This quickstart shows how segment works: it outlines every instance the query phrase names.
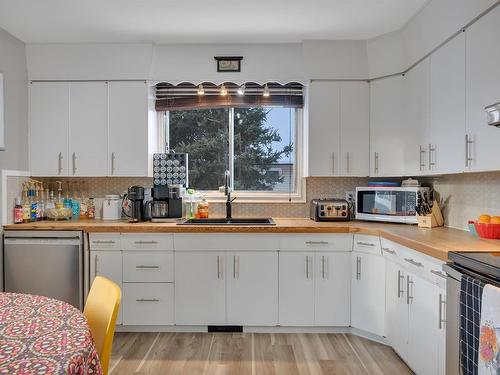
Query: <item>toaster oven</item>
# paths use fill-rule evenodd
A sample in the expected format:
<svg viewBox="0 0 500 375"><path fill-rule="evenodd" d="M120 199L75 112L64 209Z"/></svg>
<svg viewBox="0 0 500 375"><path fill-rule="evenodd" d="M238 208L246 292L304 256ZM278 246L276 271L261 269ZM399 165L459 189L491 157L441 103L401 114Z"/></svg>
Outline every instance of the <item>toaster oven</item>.
<svg viewBox="0 0 500 375"><path fill-rule="evenodd" d="M350 220L350 216L349 203L346 201L348 200L331 198L332 199L312 199L310 206L310 219L317 221L346 221Z"/></svg>

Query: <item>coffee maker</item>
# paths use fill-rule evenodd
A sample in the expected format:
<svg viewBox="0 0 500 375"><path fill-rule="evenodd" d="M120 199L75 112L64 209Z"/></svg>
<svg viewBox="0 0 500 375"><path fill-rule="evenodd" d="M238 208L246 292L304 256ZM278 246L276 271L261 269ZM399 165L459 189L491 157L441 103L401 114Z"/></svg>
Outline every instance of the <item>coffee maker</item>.
<svg viewBox="0 0 500 375"><path fill-rule="evenodd" d="M144 211L144 188L140 186L133 186L128 188L128 191L125 195L123 199L123 214L129 218L129 222L140 222L145 220Z"/></svg>
<svg viewBox="0 0 500 375"><path fill-rule="evenodd" d="M150 206L150 214L152 222L170 222L174 219L182 217L182 209L181 186L177 185L170 185L168 186L156 186L151 189L151 195L153 199L146 204Z"/></svg>

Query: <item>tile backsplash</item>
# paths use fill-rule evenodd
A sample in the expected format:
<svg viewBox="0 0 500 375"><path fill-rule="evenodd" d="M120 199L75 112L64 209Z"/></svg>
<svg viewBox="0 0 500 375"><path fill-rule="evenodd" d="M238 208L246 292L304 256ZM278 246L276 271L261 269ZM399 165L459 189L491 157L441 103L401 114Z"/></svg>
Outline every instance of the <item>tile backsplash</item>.
<svg viewBox="0 0 500 375"><path fill-rule="evenodd" d="M467 173L430 177L426 177L423 181L433 186L444 205L445 222L447 226L462 229L467 229L467 220L474 219L481 213L487 213L493 215L500 215L500 172L487 172L483 173ZM343 199L346 191L353 191L356 186L365 186L369 178L322 177L306 178L307 202L314 198L338 197ZM240 203L235 201L233 206L234 216L309 217L309 203ZM104 177L94 177L96 178L74 179L80 181L84 180L88 193L96 198L97 213L99 214L102 198L107 194L121 194L130 186L134 185L151 186L152 182L150 178ZM211 215L218 216L224 215L225 207L223 203L210 203L210 209ZM42 178L43 182L55 182L56 178ZM9 191L9 201L19 193Z"/></svg>

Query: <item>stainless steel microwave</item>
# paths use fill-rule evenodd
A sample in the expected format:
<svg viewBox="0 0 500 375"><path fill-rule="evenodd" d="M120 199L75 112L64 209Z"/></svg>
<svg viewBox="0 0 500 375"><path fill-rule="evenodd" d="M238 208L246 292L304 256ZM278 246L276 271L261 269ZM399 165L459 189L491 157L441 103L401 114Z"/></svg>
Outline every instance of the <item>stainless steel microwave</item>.
<svg viewBox="0 0 500 375"><path fill-rule="evenodd" d="M356 194L355 216L357 220L377 221L398 223L417 224L417 216L416 211L418 195L418 191L428 194L430 189L426 187L356 187Z"/></svg>

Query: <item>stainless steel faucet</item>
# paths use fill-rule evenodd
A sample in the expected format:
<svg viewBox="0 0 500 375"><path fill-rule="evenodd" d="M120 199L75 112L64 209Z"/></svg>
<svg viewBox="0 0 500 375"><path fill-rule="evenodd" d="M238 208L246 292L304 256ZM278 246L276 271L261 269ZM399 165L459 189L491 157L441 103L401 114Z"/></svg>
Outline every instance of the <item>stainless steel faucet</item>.
<svg viewBox="0 0 500 375"><path fill-rule="evenodd" d="M225 174L225 181L224 190L226 197L227 195L226 206L226 219L229 220L232 218L232 203L236 198L236 197L231 199L231 187L230 189L231 182L231 178L230 171L226 169Z"/></svg>

